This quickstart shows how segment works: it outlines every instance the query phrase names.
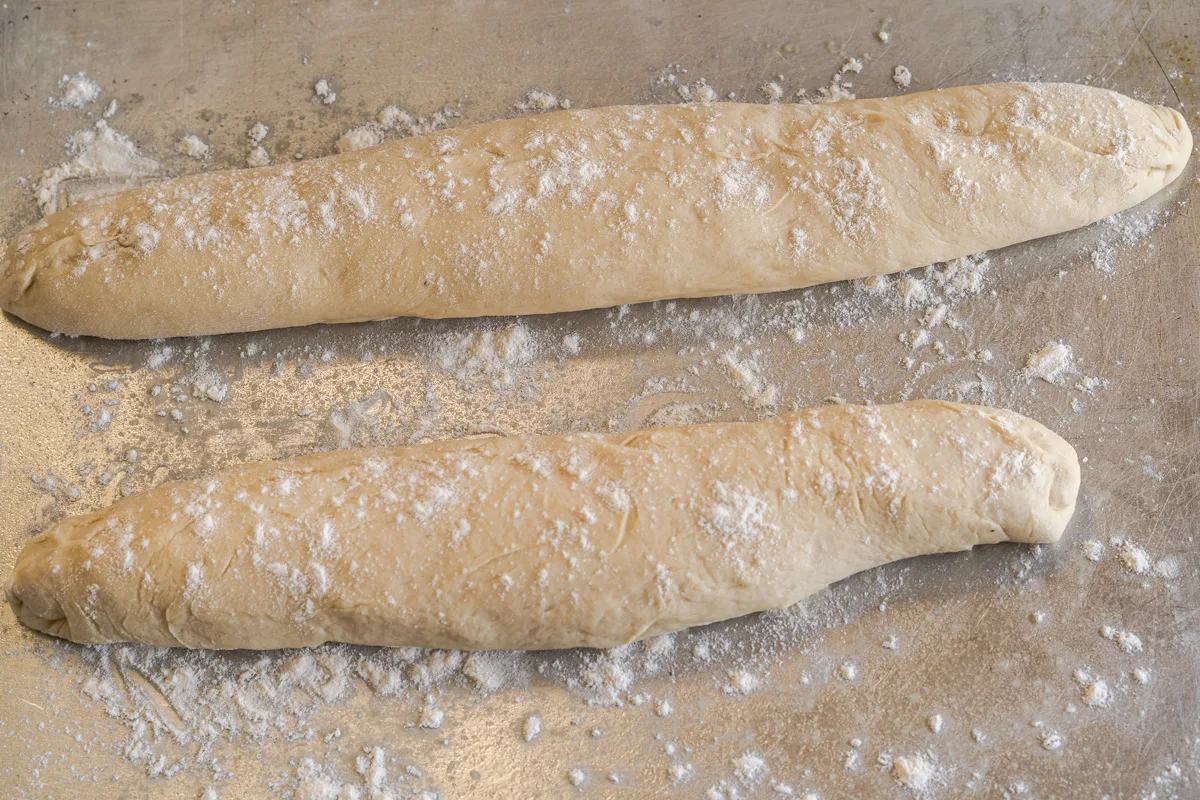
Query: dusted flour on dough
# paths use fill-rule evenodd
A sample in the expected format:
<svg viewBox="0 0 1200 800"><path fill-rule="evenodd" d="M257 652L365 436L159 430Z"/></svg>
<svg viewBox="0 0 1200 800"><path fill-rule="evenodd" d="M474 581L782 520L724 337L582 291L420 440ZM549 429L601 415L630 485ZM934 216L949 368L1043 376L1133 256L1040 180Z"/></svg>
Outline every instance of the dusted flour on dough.
<svg viewBox="0 0 1200 800"><path fill-rule="evenodd" d="M626 434L470 439L405 448L331 452L286 462L247 465L195 483L169 485L127 499L104 515L68 520L25 546L9 586L10 603L23 623L69 638L91 642L125 640L195 647L272 649L331 641L489 650L608 646L792 603L837 579L903 554L960 550L1000 540L1053 541L1072 513L1079 468L1070 446L1036 423L1008 412L931 402L878 407L832 406L757 422L649 430ZM587 684L602 702L615 702L630 680L620 657L597 662ZM926 484L935 465L939 475L936 493Z"/></svg>
<svg viewBox="0 0 1200 800"><path fill-rule="evenodd" d="M570 334L572 341L582 338L587 343L588 357L595 353L606 358L610 341L618 340L626 343L626 349L621 349L622 356L632 351L634 357L642 355L642 351L629 349L644 333L653 332L660 336L660 342L672 343L670 330L675 326L687 326L688 334L680 339L680 348L703 347L706 343L704 338L706 329L718 343L718 353L738 343L744 347L759 342L765 342L769 345L778 331L787 328L779 328L783 321L777 322L773 319L777 316L782 317L792 312L788 309L775 302L766 303L762 313L750 320L751 311L747 305L735 303L730 299L717 302L700 304L704 322L688 322L686 313L674 314L663 308L659 309L664 313L654 315L652 319L648 313L635 313L628 316L620 329L614 328L610 335L608 331L595 332L589 327L580 326L579 330ZM474 654L462 660L460 664L453 672L445 673L439 672L442 676L438 685L445 687L438 691L457 694L473 691L484 693L495 690L488 690L485 686L505 685L515 687L513 695L519 698L529 696L540 697L543 680L555 688L560 687L562 682L559 678L547 678L536 671L535 666L546 664L527 654L515 654L514 665L503 679L506 683L497 683L496 677L485 677L485 672L472 669L468 672L468 664L476 664L472 659L483 654ZM690 657L693 639L691 635L680 637L685 647L687 657L671 663L672 672L678 668L681 681L685 680L684 676L695 670L697 675L687 679L699 678L701 695L709 678L708 673L715 670L724 681L724 670L728 665L728 659L732 658L729 652L722 652L719 645L722 639L728 639L736 643L746 638L753 646L757 646L763 636L771 636L775 626L783 626L782 622L769 615L757 618L752 627L748 625L739 626L737 634L722 630L718 636L711 636L712 652L719 655L713 655L709 661L702 661L698 658L693 662ZM896 307L891 296L872 296L869 303L853 306L847 300L849 286L837 286L838 292L829 295L822 290L816 293L814 301L822 303L828 300L832 304L845 305L848 312L846 319L852 328L848 333L852 335L869 335L877 326L881 327L889 323ZM207 727L210 713L218 705L219 699L214 691L213 695L197 701L188 700L179 704L184 722L180 724L196 737L194 746L191 745L183 750L189 759L189 769L205 770L208 766L202 761L192 760L192 754L201 741L208 741L219 752L223 749L228 753L225 737L215 738ZM145 698L138 696L138 686L143 679L152 682L161 679L161 675L173 675L182 661L172 658L158 663L145 665L141 673L136 666L128 665L129 674L135 679L128 684L130 706L145 702L143 720L149 720L152 726L157 712L155 703L160 703L156 691L148 691ZM381 679L380 687L393 687L405 684L417 699L412 702L420 703L420 695L413 684L407 683L407 678L400 674L413 665L398 662L381 667L385 662L379 657L381 653L365 650L361 652L349 651L351 664L362 663L365 671L367 663L373 665L370 669L382 671L370 673ZM310 724L317 731L315 741L319 742L325 736L333 736L325 733L329 729L323 724L330 720L344 724L340 718L342 706L348 699L355 700L364 696L369 697L375 689L364 681L359 679L352 674L349 679L347 693L339 700L335 699L332 706L325 705L325 699L316 700L317 707L325 711ZM248 719L259 713L271 713L281 729L304 731L304 725L293 716L292 707L283 705L293 703L292 693L290 691L286 697L263 694L260 707L251 702L244 705L241 714ZM737 381L736 377L722 364L705 364L700 367L701 375L690 383L687 388L695 392L706 392L721 393L720 400L728 399L733 405L721 412L725 416L731 416L730 408L736 410L740 407L737 398L724 391L723 381ZM540 324L526 325L535 346L542 355L525 365L532 371L541 372L545 369L553 369L553 360L559 349L560 340L569 337L562 337L560 329L554 327L548 328ZM807 347L801 352L806 361L814 355L822 355L825 343L832 351L837 349L839 356L853 356L844 342L839 341L836 328L830 325L823 316L818 318L809 329L810 339ZM312 683L289 683L288 679L278 680L282 671L282 654L269 654L269 662L258 668L255 672L261 672L263 685L268 686L275 682L281 686L294 687L296 696L307 697L310 690L320 692L331 698L337 697L333 689L322 688L326 685L315 677ZM856 587L861 584L840 586L832 596L842 600L839 604L825 609L829 622L824 623L835 625L840 621L844 625L846 619L858 619L858 612L854 610L849 611L840 606L851 604L856 608L860 605L865 608L873 608L873 604L858 596ZM168 755L167 765L159 774L166 771L175 760L176 756L169 755L171 744L168 737L163 743L152 739L152 734L144 731L140 733L134 730L133 713L127 710L122 712L129 716L114 717L112 721L113 727L121 734L127 733L132 741L137 740L158 751L165 750ZM335 740L339 749L335 752L330 749L326 750L325 757L329 763L325 765L334 774L338 766L342 766L344 774L336 777L340 778L337 783L344 783L348 789L357 783L354 779L353 761L358 749L347 746L344 753L340 748L340 740ZM677 419L673 424L701 421L713 417L715 404L703 401L693 404L682 404L677 407L683 409L690 405L695 409L688 409L685 417L661 416L654 419ZM637 656L626 661L634 677L628 692L645 692L648 673L644 667L641 656ZM473 714L456 714L446 705L447 719L454 720L447 735L454 737L455 746L461 748L461 741L458 737L459 726L473 728L477 722ZM751 659L743 675L751 673L764 676L761 680L764 685L774 688L779 686L780 679L768 676L769 672L763 662L772 660L759 654ZM764 369L761 374L768 382L779 381L781 387L787 384L785 379L788 373L786 361L763 362ZM396 401L401 407L394 412L397 417L415 417L428 424L429 419L438 419L436 413L420 410L413 410L407 405L409 401L398 395ZM127 404L122 410L123 416L116 420L117 425L107 427L101 435L111 441L117 436L125 437L126 433L121 427L128 425L131 415L137 413L137 409L130 409ZM397 705L401 702L398 696L389 696L385 698L378 697L369 701L385 709L387 714L393 718L397 716L404 720L404 709L397 710ZM286 369L290 371L293 367L299 372L310 362L307 355L302 358L297 356L291 351L286 351L285 360L277 370ZM676 772L683 777L693 773L694 768L684 760L667 767L666 763L662 764L659 771L667 773L666 778L671 778ZM224 659L223 654L193 654L198 657L192 662L202 667L219 666ZM240 702L246 701L248 693L241 693L241 683L231 675L227 683L213 681L214 690L218 686L232 692L236 686L239 692L235 695ZM814 641L820 642L819 636L792 643L794 657L802 657L801 653L809 653ZM1145 681L1149 681L1149 671L1142 669L1128 670L1140 659L1128 658L1124 668L1128 674L1132 676L1131 681L1137 681L1135 674L1139 673L1145 677ZM889 394L893 389L880 390L877 385L869 389L864 387L862 396L881 399ZM375 437L371 443L378 444L392 444L407 440L409 434L406 430L403 440L393 433L390 438L383 436ZM931 385L927 382L922 382L918 391L933 391L943 396L948 396L946 386L942 384ZM127 688L124 678L114 674L110 679L112 683L111 689L116 692L125 692ZM266 348L265 363L269 369L275 346L269 337L262 337ZM930 291L936 293L931 280L920 271L915 271L912 275L920 285L930 287ZM966 315L971 307L989 309L991 305L985 301L978 305L972 304L962 311L968 326L966 330L968 334L973 334L970 319ZM367 383L358 394L349 396L355 398L367 395L377 385L383 385L382 380L371 377L374 382ZM1093 628L1102 621L1116 621L1124 619L1119 615L1112 616L1096 617L1090 627L1084 626L1095 636ZM336 363L340 368L344 359L348 358L353 362L354 352L343 352L340 338ZM619 429L628 429L629 421L622 416L623 408L613 412L610 423L624 423L625 427ZM537 394L537 403L550 402L557 396L544 389ZM996 265L991 272L993 276L1003 274L1008 268L999 266L1004 259L1002 254L996 257ZM984 335L987 328L981 324L991 313L980 315L977 310L974 323L979 324L979 334ZM453 391L446 392L438 388L444 402L447 398L450 403L459 402L460 398ZM1119 677L1121 672L1113 672L1110 681L1119 692L1125 691ZM291 747L298 754L312 754L311 746L300 743ZM878 379L881 370L874 359L867 374L873 379ZM1016 357L1017 367L1025 353L997 350L1004 357ZM1021 605L1014 607L1003 601L995 610L1012 611L1016 613L1022 610ZM800 402L807 402L820 397L802 389L799 394ZM628 715L645 713L645 708L634 709L631 700L627 696L624 703L630 707ZM520 735L520 708L519 706L514 719L518 720L512 731L514 738ZM974 720L969 719L959 725L958 720L950 725L951 731L960 731L961 727L969 726ZM1011 402L1018 404L1030 402L1019 388L1017 394ZM914 324L925 312L925 306L918 304L914 307ZM1057 632L1062 629L1056 628L1060 622L1055 614L1055 619L1042 629ZM678 387L667 381L661 381L662 386L654 390L666 392ZM386 357L393 357L400 348L390 343L391 351L376 357L381 360ZM1000 380L1006 383L1013 377L1010 370L1006 368L999 375ZM441 377L431 361L429 373L434 381L440 381ZM313 404L308 400L319 419L322 415L324 410L320 402ZM417 707L407 719L407 724L414 725L420 711ZM684 703L678 717L693 712L690 703ZM740 324L743 340L729 340L727 336L734 335ZM708 780L708 759L704 758L701 776ZM787 392L785 404L796 402L796 397L793 393L794 389ZM973 370L972 365L957 365L952 368L959 372ZM891 738L886 741L877 742L880 746L901 744L897 739ZM799 786L808 782L798 777L789 767L788 777L797 779ZM769 695L765 693L756 698L751 698L750 703L765 702ZM232 738L239 750L245 746L239 736ZM1105 569L1120 569L1120 562L1105 564ZM153 761L138 761L148 769L155 769ZM115 653L119 648L87 648L89 654L100 649L110 650ZM193 412L190 408L184 407L189 413L189 422L194 418L190 415L200 416L200 411ZM433 654L423 653L418 656L417 660L424 662ZM442 330L435 324L427 327L423 325L420 330ZM66 695L60 695L59 699L69 701L70 706L74 706L74 700ZM416 735L427 739L432 738L432 732L427 731ZM167 365L172 363L171 356L167 355L159 363ZM571 330L577 324L573 318L568 318L566 322ZM535 688L528 688L525 682L532 675ZM599 416L599 425L602 430L606 420L602 412ZM463 329L455 328L455 332L476 331L475 326ZM982 343L995 345L1000 340L994 339L985 339ZM1110 654L1117 659L1124 658L1114 648ZM812 314L811 302L805 304L807 316ZM448 412L444 420L453 420L455 412ZM823 675L816 676L814 672L815 682L819 683L825 679ZM815 694L824 687L813 687L807 690ZM397 763L390 774L394 774L403 768ZM162 347L155 345L154 352L162 356ZM564 344L561 351L569 353L574 351ZM1098 643L1099 648L1110 648L1108 642ZM44 700L32 695L31 699L46 705ZM874 754L866 754L865 759L869 765ZM1033 752L1037 752L1036 742L1022 743L1033 746ZM979 368L985 372L989 371L989 366L981 364ZM984 780L984 784L993 777L990 769L987 776ZM422 669L414 671L423 674L435 671ZM671 757L685 758L682 747L679 748L680 755ZM731 753L727 749L721 752L723 757L728 757ZM351 341L357 341L359 334L351 334ZM687 689L694 688L690 682L681 688ZM882 357L887 358L890 352L885 348ZM676 407L672 406L664 410L674 413ZM746 410L742 408L740 414L731 414L733 416L745 415ZM61 493L61 482L53 491ZM205 684L208 680L205 676L197 679ZM584 714L588 713L588 709L584 706L579 713ZM141 750L134 750L139 758L143 758ZM856 398L860 396L850 392L845 395ZM287 428L291 435L295 435L295 428ZM831 786L822 786L825 792L831 791ZM654 354L659 348L650 348L650 355ZM1132 692L1139 692L1139 686L1135 684ZM822 645L816 644L818 654L822 650ZM888 284L889 291L895 291L896 287ZM540 740L537 747L551 740ZM270 421L274 424L284 422L280 419ZM1002 316L1007 306L999 307ZM330 673L328 680L332 683L334 673ZM744 313L748 319L743 322L740 318ZM863 664L869 669L872 664L868 661ZM430 435L445 435L440 428L438 433ZM364 365L364 370L372 369L371 365ZM1002 589L999 595L1004 596L1008 593ZM954 316L954 308L951 302L951 316ZM169 454L173 451L168 448L162 451ZM624 721L620 724L627 727L630 722ZM221 796L227 796L230 790L225 790ZM796 307L800 308L800 300L798 296ZM173 712L173 708L166 711L168 716ZM971 766L970 761L959 766ZM475 675L480 675L480 682L476 681ZM872 360L881 354L873 353ZM737 712L739 707L734 705L733 712ZM321 648L322 652L335 648ZM904 603L895 603L901 609ZM253 753L252 742L248 752ZM320 763L321 759L318 754L315 759ZM228 418L224 416L215 418L219 420ZM1129 586L1134 586L1137 582L1131 581ZM759 791L767 793L765 786ZM319 366L315 358L311 362ZM329 383L321 383L326 389ZM187 654L177 653L173 655L183 656ZM75 664L73 657L68 663ZM877 69L880 64L871 64ZM664 777L660 775L658 780L663 781ZM807 675L803 683L808 684ZM861 689L850 689L858 693ZM87 701L86 705L92 705L92 701ZM115 758L122 758L119 752ZM887 372L887 377L891 379L891 374ZM168 387L164 386L164 396ZM501 405L502 411L508 407ZM158 448L150 448L154 453ZM84 509L76 506L76 511ZM345 764L350 764L350 768L345 768ZM827 598L828 594L817 599ZM903 569L896 574L905 573ZM804 616L797 613L796 618ZM890 780L885 777L884 784ZM1006 305L1009 298L1005 295ZM1120 242L1113 241L1119 247ZM355 390L361 388L355 384ZM1153 637L1147 641L1153 643ZM652 724L658 720L649 720ZM817 795L808 795L814 799ZM680 304L686 309L687 304ZM985 587L985 592L992 591ZM316 752L321 752L319 745ZM879 738L873 734L872 739ZM1068 427L1073 424L1067 421ZM914 383L920 379L914 378ZM583 734L586 739L586 729ZM667 722L674 723L675 719ZM320 351L319 347L313 351ZM287 788L282 790L286 794ZM809 368L806 362L805 369ZM850 729L855 730L852 724ZM592 424L590 418L588 424Z"/></svg>
<svg viewBox="0 0 1200 800"><path fill-rule="evenodd" d="M86 221L91 239L118 242L129 227L144 223L161 233L154 253L82 246L67 229L82 222L66 214L41 230L20 233L22 246L7 252L0 302L33 323L67 332L130 338L218 332L397 316L509 316L610 306L684 296L767 292L894 272L1084 225L1134 204L1178 176L1190 151L1190 135L1176 114L1097 89L1070 85L997 84L819 106L780 103L641 106L550 112L410 139L312 161L278 164L271 171L197 174L122 195ZM402 135L424 129L397 111L378 125ZM863 62L849 58L836 75L843 92ZM375 141L372 127L343 140L342 149ZM251 164L265 164L267 151L255 149Z"/></svg>

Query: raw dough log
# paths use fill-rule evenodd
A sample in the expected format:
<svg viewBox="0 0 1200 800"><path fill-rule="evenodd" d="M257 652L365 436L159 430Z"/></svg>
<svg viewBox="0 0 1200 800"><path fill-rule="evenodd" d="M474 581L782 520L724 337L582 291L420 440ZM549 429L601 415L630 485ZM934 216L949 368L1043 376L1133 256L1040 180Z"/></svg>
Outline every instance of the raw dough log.
<svg viewBox="0 0 1200 800"><path fill-rule="evenodd" d="M832 406L755 422L644 430L633 434L534 436L464 440L388 449L340 451L232 469L208 481L169 484L122 500L110 509L67 520L27 544L18 559L7 594L18 619L32 628L79 642L135 641L167 646L267 649L335 641L379 645L483 649L610 647L644 637L787 605L855 572L898 559L1001 541L1054 542L1073 513L1080 474L1071 445L1037 423L1007 411L924 401L881 407Z"/></svg>
<svg viewBox="0 0 1200 800"><path fill-rule="evenodd" d="M1178 177L1191 153L1191 136L1181 114L1100 89L1067 84L996 84L826 105L732 104L600 108L501 121L296 164L192 176L66 208L15 237L0 264L0 306L27 321L50 330L115 338L168 337L409 316L437 318L560 312L671 298L767 292L890 273L1077 228L1137 204Z"/></svg>

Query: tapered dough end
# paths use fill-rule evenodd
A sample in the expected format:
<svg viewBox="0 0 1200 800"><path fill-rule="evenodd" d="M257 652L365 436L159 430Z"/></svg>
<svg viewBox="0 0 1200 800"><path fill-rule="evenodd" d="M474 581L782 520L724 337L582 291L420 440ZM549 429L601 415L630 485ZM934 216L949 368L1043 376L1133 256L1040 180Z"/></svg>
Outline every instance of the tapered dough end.
<svg viewBox="0 0 1200 800"><path fill-rule="evenodd" d="M1122 162L1131 182L1129 206L1153 196L1182 175L1193 150L1192 134L1182 114L1171 108L1143 103L1108 90L1091 89L1096 92L1103 92L1115 107L1116 115L1111 124L1119 133L1113 137L1117 142L1116 152L1109 152L1110 142L1097 149L1098 154L1110 156ZM1079 125L1068 118L1065 137L1083 149L1092 149L1090 141L1079 141ZM1095 130L1086 128L1087 138L1095 135ZM1101 109L1096 117L1105 119Z"/></svg>
<svg viewBox="0 0 1200 800"><path fill-rule="evenodd" d="M1028 513L1010 515L1009 519L1015 521L1004 528L1009 541L1025 543L1055 543L1060 539L1075 510L1081 479L1079 459L1075 449L1063 438L1040 423L1016 413L1000 409L963 407L977 413L992 416L1000 428L1016 438L1026 452L1034 454L1034 461L1048 474L1043 488L1045 494L1034 499L1028 506ZM993 483L1004 483L1013 473L1028 468L1019 462L1006 464L1002 458L993 477Z"/></svg>
<svg viewBox="0 0 1200 800"><path fill-rule="evenodd" d="M1054 177L1058 171L1078 170L1090 183L1090 188L1074 190L1095 219L1133 207L1159 192L1182 174L1192 154L1193 137L1182 114L1168 107L1149 104L1103 88L1071 83L1011 83L943 90L945 99L953 98L953 115L975 134L993 128L1034 132L1036 140L1056 157L1043 165L1047 186L1071 186L1064 176ZM934 91L903 96L909 102L922 95L937 95ZM1087 223L1075 220L1069 227Z"/></svg>
<svg viewBox="0 0 1200 800"><path fill-rule="evenodd" d="M84 643L89 641L80 625L72 626L59 598L57 571L49 567L61 539L57 530L52 530L38 537L26 545L18 558L6 588L6 598L18 621L31 629L54 636Z"/></svg>
<svg viewBox="0 0 1200 800"><path fill-rule="evenodd" d="M1192 147L1192 135L1182 114L1173 109L1136 100L1111 90L1088 86L1052 83L1048 84L1028 84L1032 92L1054 108L1058 115L1047 124L1061 138L1081 149L1122 160L1128 168L1161 174L1164 178L1159 185L1164 186L1179 176L1190 158Z"/></svg>
<svg viewBox="0 0 1200 800"><path fill-rule="evenodd" d="M46 227L46 223L41 221L10 239L0 239L0 306L11 313L10 308L28 291L41 260L22 257L31 249L34 240L33 231Z"/></svg>
<svg viewBox="0 0 1200 800"><path fill-rule="evenodd" d="M110 589L102 576L81 595L73 577L85 572L93 557L89 538L79 534L95 528L97 523L106 519L106 509L67 519L29 541L20 552L5 590L7 600L14 614L21 623L34 630L83 644L99 644L113 641L112 637L103 634L95 616L104 614L110 609L103 594Z"/></svg>
<svg viewBox="0 0 1200 800"><path fill-rule="evenodd" d="M16 253L9 253L11 241L0 238L0 306L6 310L23 295L33 272L33 265L25 267L23 271L27 273L23 278L21 274L21 264Z"/></svg>
<svg viewBox="0 0 1200 800"><path fill-rule="evenodd" d="M1162 174L1161 186L1165 186L1175 180L1184 171L1193 150L1193 137L1183 115L1177 110L1161 106L1152 106L1158 122L1148 124L1147 135L1160 143L1161 163L1156 167Z"/></svg>

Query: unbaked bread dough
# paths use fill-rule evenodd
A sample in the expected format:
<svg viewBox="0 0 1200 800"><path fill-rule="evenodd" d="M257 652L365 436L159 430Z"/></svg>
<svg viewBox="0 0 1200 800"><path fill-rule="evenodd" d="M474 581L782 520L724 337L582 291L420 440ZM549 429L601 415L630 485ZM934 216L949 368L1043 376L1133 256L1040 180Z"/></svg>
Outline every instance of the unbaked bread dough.
<svg viewBox="0 0 1200 800"><path fill-rule="evenodd" d="M1073 512L1080 478L1072 447L1042 425L1011 412L931 401L877 407L832 406L755 422L654 429L627 434L584 434L463 440L388 449L340 451L231 469L209 480L170 484L122 500L107 510L66 520L29 543L18 557L7 595L19 620L32 628L79 642L133 641L169 646L264 649L334 642L468 649L536 649L616 646L636 639L790 604L862 569L919 554L964 550L985 542L1056 542Z"/></svg>
<svg viewBox="0 0 1200 800"><path fill-rule="evenodd" d="M1193 141L1181 114L1102 89L1068 84L996 84L826 105L738 104L614 107L505 120L295 164L190 176L66 208L14 237L0 263L0 306L31 323L55 331L115 338L170 337L408 316L438 318L561 312L670 298L768 292L895 272L1081 227L1139 203L1178 177L1189 157Z"/></svg>

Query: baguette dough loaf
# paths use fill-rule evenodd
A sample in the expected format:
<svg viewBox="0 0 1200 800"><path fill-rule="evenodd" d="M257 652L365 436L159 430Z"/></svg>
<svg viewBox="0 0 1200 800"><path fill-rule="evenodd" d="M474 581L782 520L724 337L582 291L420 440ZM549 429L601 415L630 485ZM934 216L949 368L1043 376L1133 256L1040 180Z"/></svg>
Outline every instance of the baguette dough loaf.
<svg viewBox="0 0 1200 800"><path fill-rule="evenodd" d="M115 338L153 338L412 316L435 318L549 313L681 297L768 292L895 272L1081 227L1134 205L1176 179L1191 154L1191 135L1181 115L1106 90L1069 84L995 84L825 105L731 104L600 108L500 121L296 164L191 176L66 208L14 237L0 263L0 306L30 323L55 331Z"/></svg>
<svg viewBox="0 0 1200 800"><path fill-rule="evenodd" d="M79 642L134 641L166 646L266 649L335 641L379 645L485 649L602 647L789 604L859 570L918 554L965 550L983 542L1056 542L1073 512L1080 473L1073 448L1045 427L1008 411L923 401L882 407L832 406L757 422L656 429L621 435L582 434L465 440L388 449L342 451L236 468L206 481L170 484L122 500L110 509L67 520L28 543L18 558L7 594L19 620L32 628Z"/></svg>

